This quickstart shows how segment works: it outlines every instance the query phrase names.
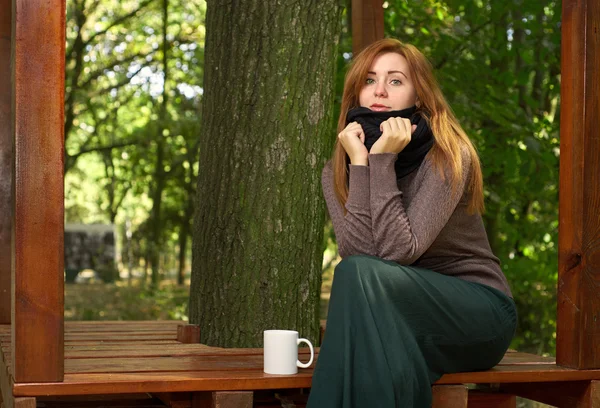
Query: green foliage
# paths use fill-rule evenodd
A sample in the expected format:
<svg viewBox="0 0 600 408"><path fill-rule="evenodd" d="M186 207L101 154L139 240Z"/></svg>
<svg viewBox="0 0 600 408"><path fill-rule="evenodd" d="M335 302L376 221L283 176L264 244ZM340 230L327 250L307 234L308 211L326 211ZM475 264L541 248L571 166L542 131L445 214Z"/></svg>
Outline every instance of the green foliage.
<svg viewBox="0 0 600 408"><path fill-rule="evenodd" d="M198 143L200 102L202 93L204 27L202 23L206 7L204 0L181 1L173 0L131 2L69 0L67 4L67 33L65 115L66 223L116 223L120 233L118 239L123 254L122 261L135 269L147 262L155 240L162 256L161 267L165 269L174 263L179 251L187 254L190 239L182 239L189 234L193 210L192 201L198 169ZM159 146L163 155L160 164L156 159ZM166 22L163 6L167 7L168 13ZM162 56L167 49L166 64ZM150 210L158 207L151 218ZM160 185L160 195L154 194Z"/></svg>

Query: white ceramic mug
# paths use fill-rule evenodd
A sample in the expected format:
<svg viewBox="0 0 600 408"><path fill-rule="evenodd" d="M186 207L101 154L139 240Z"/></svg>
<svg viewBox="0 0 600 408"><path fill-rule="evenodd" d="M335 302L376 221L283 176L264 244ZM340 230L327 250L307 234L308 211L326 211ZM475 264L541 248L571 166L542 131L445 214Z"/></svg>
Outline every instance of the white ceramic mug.
<svg viewBox="0 0 600 408"><path fill-rule="evenodd" d="M296 374L298 371L298 367L303 368L307 368L312 364L314 357L314 350L312 344L307 339L299 338L298 331L282 330L266 330L264 333L264 372L268 374ZM303 342L306 343L310 349L311 355L310 360L307 364L301 363L298 359L298 345Z"/></svg>

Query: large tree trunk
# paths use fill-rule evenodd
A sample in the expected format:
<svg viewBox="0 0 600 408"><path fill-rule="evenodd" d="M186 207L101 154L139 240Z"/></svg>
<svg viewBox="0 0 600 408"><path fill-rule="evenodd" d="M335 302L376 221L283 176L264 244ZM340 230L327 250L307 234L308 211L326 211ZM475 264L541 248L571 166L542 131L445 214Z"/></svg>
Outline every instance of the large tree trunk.
<svg viewBox="0 0 600 408"><path fill-rule="evenodd" d="M262 330L274 328L297 330L314 341L318 338L318 320L323 244L324 204L320 187L320 172L335 140L332 124L333 92L340 17L338 0L325 0L308 4L295 1L266 2L262 0L249 0L244 2L208 1L203 111L196 215L194 221L192 274L190 304L190 322L201 325L201 342L212 345L230 347L254 347L262 345Z"/></svg>

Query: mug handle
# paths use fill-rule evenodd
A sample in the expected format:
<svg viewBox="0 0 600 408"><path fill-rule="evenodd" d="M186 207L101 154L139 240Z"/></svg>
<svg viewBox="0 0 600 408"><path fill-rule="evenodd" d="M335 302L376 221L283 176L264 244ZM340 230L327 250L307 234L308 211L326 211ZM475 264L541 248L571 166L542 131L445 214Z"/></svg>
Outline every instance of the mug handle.
<svg viewBox="0 0 600 408"><path fill-rule="evenodd" d="M301 368L308 368L313 363L314 357L314 350L312 345L310 341L304 338L301 338L297 340L297 345L301 345L299 344L303 342L305 343L309 346L311 354L310 361L307 363L301 363L298 359L297 362L297 366Z"/></svg>

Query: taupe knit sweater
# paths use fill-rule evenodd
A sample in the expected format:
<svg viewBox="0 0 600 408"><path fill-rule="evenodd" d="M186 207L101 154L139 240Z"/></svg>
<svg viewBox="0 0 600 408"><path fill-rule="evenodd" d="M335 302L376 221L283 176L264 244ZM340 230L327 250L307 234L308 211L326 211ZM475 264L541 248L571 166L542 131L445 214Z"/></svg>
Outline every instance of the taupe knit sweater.
<svg viewBox="0 0 600 408"><path fill-rule="evenodd" d="M509 285L500 267L498 258L492 253L481 216L467 214L467 196L465 188L470 176L470 156L464 152L463 157L463 177L458 191L453 193L449 182L444 180L427 156L418 169L397 181L394 165L397 155L391 153L369 154L369 166L349 166L349 195L345 206L347 210L346 216L335 195L331 162L327 163L322 174L322 186L341 256L345 257L355 254L372 255L404 265L416 266L469 281L480 283L493 287L512 297Z"/></svg>

